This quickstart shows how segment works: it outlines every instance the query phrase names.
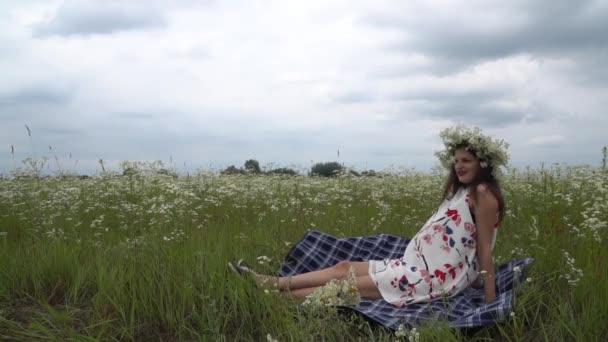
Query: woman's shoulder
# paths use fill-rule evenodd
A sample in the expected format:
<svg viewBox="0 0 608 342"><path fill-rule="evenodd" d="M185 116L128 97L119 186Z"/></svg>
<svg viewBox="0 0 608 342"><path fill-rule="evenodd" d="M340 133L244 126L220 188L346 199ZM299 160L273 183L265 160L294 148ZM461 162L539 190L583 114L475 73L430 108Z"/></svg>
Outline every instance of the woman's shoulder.
<svg viewBox="0 0 608 342"><path fill-rule="evenodd" d="M483 193L489 192L490 191L487 184L483 183L479 183L481 184L477 184L474 191L479 195Z"/></svg>
<svg viewBox="0 0 608 342"><path fill-rule="evenodd" d="M498 209L499 203L498 205L498 200L494 194L489 188L487 184L482 183L475 186L471 191L474 191L476 199L477 205L479 207L487 209ZM475 204L471 202L471 206L474 206Z"/></svg>

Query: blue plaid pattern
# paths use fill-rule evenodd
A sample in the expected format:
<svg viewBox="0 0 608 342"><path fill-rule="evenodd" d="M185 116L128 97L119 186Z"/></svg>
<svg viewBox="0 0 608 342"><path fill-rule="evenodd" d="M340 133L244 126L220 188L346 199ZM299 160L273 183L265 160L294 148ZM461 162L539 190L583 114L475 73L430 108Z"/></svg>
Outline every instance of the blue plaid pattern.
<svg viewBox="0 0 608 342"><path fill-rule="evenodd" d="M415 326L430 320L444 320L453 328L474 328L506 320L512 308L514 296L513 288L524 279L523 271L517 278L513 268L518 265L522 270L534 259L528 258L508 262L498 267L496 274L497 298L491 304L484 303L484 290L469 288L445 301L439 299L431 302L412 304L399 308L392 305L383 300L362 300L357 307L346 307L392 330L397 330L400 324ZM286 276L304 273L329 267L343 260L356 261L381 260L386 258L395 259L402 256L410 240L387 234L360 237L338 238L312 229L293 247L284 260L279 271L280 276Z"/></svg>

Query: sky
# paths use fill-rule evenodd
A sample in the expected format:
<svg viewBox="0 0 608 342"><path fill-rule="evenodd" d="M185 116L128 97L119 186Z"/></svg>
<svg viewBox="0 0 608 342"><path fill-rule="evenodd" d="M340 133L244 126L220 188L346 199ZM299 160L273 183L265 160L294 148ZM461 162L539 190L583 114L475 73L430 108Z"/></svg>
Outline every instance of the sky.
<svg viewBox="0 0 608 342"><path fill-rule="evenodd" d="M602 147L608 145L608 1L521 0L503 1L450 1L262 0L258 1L170 0L121 1L107 0L1 0L0 5L0 174L23 166L22 159L49 157L48 171L98 172L100 158L108 169L118 169L120 160L161 161L179 172L240 166L248 159L256 159L264 168L289 167L304 170L316 162L337 161L356 170L398 168L429 170L438 163L433 153L442 147L438 132L457 123L481 127L485 132L510 143L511 166L518 168L557 164L600 166Z"/></svg>

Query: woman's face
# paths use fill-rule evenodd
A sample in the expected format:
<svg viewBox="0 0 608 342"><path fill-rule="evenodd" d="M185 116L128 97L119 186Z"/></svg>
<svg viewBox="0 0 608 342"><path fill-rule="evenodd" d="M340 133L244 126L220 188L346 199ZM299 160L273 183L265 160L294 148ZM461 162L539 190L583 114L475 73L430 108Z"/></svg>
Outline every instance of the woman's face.
<svg viewBox="0 0 608 342"><path fill-rule="evenodd" d="M464 184L468 184L472 182L476 177L480 170L480 161L472 154L464 148L460 148L455 151L454 156L454 167L459 181Z"/></svg>

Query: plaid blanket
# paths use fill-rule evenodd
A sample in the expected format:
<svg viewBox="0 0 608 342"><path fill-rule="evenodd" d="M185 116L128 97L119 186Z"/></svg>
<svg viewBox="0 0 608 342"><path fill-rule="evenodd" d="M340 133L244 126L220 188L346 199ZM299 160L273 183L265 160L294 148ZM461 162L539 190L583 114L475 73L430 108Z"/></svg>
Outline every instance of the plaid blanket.
<svg viewBox="0 0 608 342"><path fill-rule="evenodd" d="M527 258L508 262L498 267L496 274L497 296L496 300L488 304L484 303L484 294L483 289L468 288L445 302L440 300L425 303L411 304L400 309L382 300L362 300L357 307L343 307L352 310L392 330L398 330L399 325L416 326L430 320L444 320L453 328L474 328L506 320L512 308L514 297L513 288L525 278L523 272L517 273L512 270L516 265L522 269L534 260ZM294 246L283 261L279 274L285 276L304 273L329 267L342 260L357 261L390 258L400 258L410 240L387 234L359 237L337 238L312 229Z"/></svg>

